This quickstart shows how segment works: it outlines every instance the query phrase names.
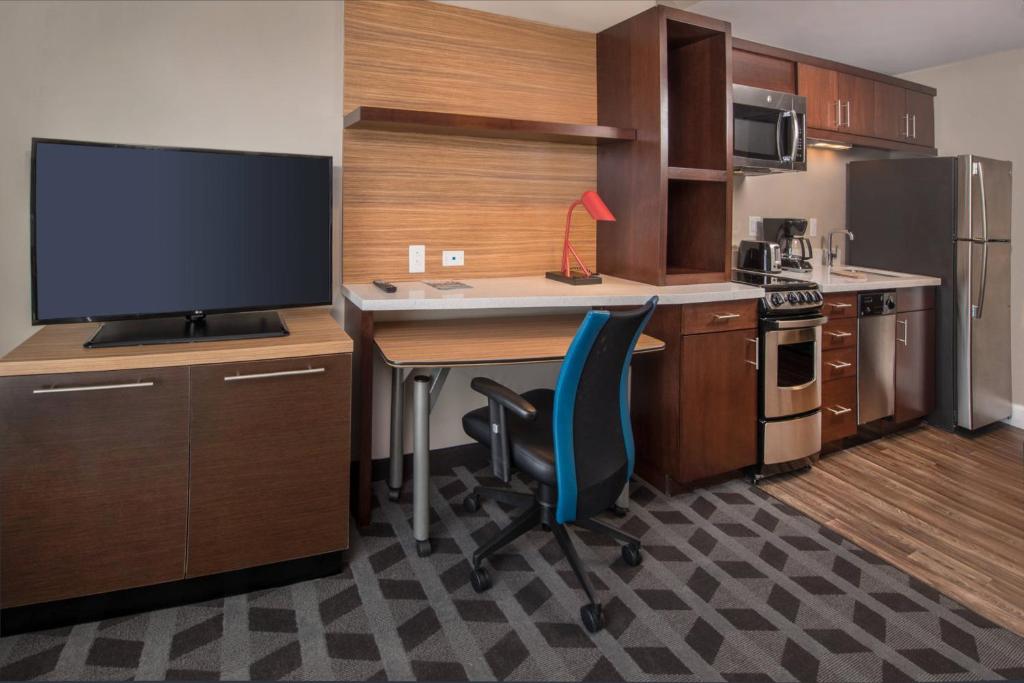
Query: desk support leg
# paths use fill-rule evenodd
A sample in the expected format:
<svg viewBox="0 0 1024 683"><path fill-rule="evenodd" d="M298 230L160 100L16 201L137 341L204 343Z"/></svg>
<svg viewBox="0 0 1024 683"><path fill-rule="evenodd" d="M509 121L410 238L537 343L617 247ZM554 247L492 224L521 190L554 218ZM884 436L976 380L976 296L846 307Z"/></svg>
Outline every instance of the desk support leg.
<svg viewBox="0 0 1024 683"><path fill-rule="evenodd" d="M390 430L390 443L389 500L396 501L400 498L404 477L404 373L403 368L392 368Z"/></svg>
<svg viewBox="0 0 1024 683"><path fill-rule="evenodd" d="M429 444L430 380L428 376L416 375L413 384L413 406L414 418L413 441L413 524L418 556L423 557L429 555L432 550L429 538Z"/></svg>

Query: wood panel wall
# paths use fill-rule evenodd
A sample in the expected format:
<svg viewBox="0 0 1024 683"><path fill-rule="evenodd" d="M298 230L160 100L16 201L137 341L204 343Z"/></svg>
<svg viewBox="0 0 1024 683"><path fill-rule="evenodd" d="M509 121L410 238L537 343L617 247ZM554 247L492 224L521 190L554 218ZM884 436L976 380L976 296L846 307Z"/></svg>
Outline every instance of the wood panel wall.
<svg viewBox="0 0 1024 683"><path fill-rule="evenodd" d="M348 130L343 134L343 282L365 282L377 278L396 280L532 275L559 268L565 210L584 190L596 188L596 147L584 145ZM597 123L595 35L421 0L351 0L345 3L345 64L344 107L346 113L359 106L379 106L585 124ZM595 264L595 224L581 209L574 219L573 239L587 263ZM407 273L409 244L427 245L427 271L423 274ZM465 267L441 268L441 250L464 249Z"/></svg>

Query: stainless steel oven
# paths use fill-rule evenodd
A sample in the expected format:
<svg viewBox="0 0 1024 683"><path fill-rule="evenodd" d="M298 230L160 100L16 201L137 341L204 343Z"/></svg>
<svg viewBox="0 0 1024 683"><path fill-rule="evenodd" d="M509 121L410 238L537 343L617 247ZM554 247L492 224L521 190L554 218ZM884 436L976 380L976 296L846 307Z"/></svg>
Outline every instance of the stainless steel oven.
<svg viewBox="0 0 1024 683"><path fill-rule="evenodd" d="M786 417L817 409L821 402L821 385L819 375L821 352L821 327L826 319L821 316L799 319L770 319L763 321L764 331L764 418Z"/></svg>
<svg viewBox="0 0 1024 683"><path fill-rule="evenodd" d="M806 98L795 94L768 90L742 85L733 85L733 143L734 171L751 174L775 173L806 170Z"/></svg>

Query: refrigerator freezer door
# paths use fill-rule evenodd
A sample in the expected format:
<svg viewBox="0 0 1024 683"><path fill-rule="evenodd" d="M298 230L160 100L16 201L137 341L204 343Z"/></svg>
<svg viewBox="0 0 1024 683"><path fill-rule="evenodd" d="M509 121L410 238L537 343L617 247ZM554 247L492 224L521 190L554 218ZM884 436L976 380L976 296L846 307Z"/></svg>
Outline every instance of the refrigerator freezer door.
<svg viewBox="0 0 1024 683"><path fill-rule="evenodd" d="M1011 413L1010 284L1010 244L1006 242L984 243L962 241L957 243L957 321L958 325L957 382L957 426L973 430L1009 417ZM984 272L986 280L981 279Z"/></svg>
<svg viewBox="0 0 1024 683"><path fill-rule="evenodd" d="M1010 237L1012 163L970 155L964 155L958 158L958 190L956 239L1008 241Z"/></svg>

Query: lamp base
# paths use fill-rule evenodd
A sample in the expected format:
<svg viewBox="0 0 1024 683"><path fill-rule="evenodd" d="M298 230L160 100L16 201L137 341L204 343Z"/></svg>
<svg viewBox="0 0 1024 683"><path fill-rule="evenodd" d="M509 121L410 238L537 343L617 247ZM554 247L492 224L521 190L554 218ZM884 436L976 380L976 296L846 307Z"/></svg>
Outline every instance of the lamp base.
<svg viewBox="0 0 1024 683"><path fill-rule="evenodd" d="M597 273L593 273L589 276L581 274L581 271L572 271L568 277L561 271L549 271L545 273L547 278L571 285L586 285L599 284L603 281L601 275Z"/></svg>

